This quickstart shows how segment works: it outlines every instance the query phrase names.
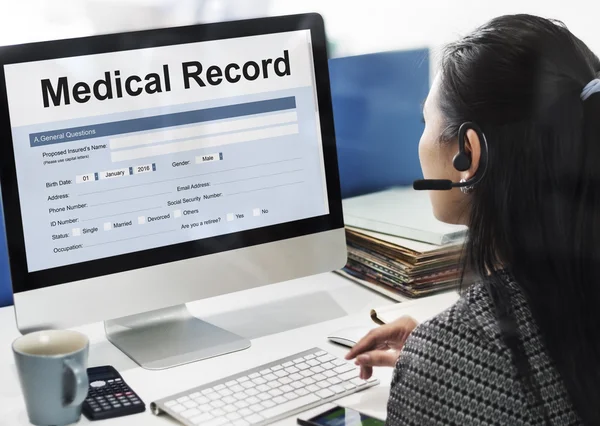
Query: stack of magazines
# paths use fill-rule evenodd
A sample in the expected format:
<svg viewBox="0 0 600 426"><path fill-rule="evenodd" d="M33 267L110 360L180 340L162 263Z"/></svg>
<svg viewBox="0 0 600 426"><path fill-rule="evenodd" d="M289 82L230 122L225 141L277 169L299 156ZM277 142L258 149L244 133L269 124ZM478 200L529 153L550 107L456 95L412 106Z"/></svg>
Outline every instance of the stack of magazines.
<svg viewBox="0 0 600 426"><path fill-rule="evenodd" d="M427 194L417 193L410 188L399 188L343 201L348 251L348 263L340 273L348 278L372 288L400 301L412 298L422 297L456 288L459 284L462 277L459 259L462 253L467 228L443 224L434 218Z"/></svg>

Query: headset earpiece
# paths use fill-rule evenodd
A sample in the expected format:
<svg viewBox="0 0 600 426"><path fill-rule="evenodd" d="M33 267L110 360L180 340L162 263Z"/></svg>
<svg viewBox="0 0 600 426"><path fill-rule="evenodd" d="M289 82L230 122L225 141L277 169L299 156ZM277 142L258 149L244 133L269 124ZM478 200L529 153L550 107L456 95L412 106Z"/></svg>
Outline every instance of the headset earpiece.
<svg viewBox="0 0 600 426"><path fill-rule="evenodd" d="M455 156L453 160L453 165L455 169L462 172L468 170L471 165L471 159L469 155L465 152L466 134L468 130L472 128L472 123L464 123L459 127L458 138L458 152Z"/></svg>

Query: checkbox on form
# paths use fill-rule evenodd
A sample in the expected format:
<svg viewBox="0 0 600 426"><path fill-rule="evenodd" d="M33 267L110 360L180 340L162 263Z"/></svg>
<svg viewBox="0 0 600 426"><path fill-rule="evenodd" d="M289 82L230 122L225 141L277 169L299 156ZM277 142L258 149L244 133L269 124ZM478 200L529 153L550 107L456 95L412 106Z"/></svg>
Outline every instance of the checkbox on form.
<svg viewBox="0 0 600 426"><path fill-rule="evenodd" d="M104 231L108 231L112 229L112 224L110 222L106 222L105 224L104 222Z"/></svg>
<svg viewBox="0 0 600 426"><path fill-rule="evenodd" d="M174 218L179 218L183 215L182 214L181 210L175 210L174 213Z"/></svg>
<svg viewBox="0 0 600 426"><path fill-rule="evenodd" d="M72 236L74 237L79 236L81 235L81 231L80 228L73 228L72 231Z"/></svg>
<svg viewBox="0 0 600 426"><path fill-rule="evenodd" d="M226 217L227 217L227 221L231 222L232 221L234 220L234 215L232 213L228 213Z"/></svg>
<svg viewBox="0 0 600 426"><path fill-rule="evenodd" d="M141 225L146 223L146 219L145 216L139 216L138 219L138 224Z"/></svg>

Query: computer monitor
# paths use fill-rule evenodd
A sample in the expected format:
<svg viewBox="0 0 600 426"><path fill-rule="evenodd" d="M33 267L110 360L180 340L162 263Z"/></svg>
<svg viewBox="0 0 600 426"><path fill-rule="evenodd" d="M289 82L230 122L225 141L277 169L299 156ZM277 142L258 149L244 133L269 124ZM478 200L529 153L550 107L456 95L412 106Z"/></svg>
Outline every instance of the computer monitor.
<svg viewBox="0 0 600 426"><path fill-rule="evenodd" d="M1 183L17 324L21 332L72 326L104 319L108 339L145 368L159 369L246 348L250 342L192 317L184 307L186 302L333 270L345 265L346 253L323 20L318 14L289 16L97 36L0 48L0 87Z"/></svg>

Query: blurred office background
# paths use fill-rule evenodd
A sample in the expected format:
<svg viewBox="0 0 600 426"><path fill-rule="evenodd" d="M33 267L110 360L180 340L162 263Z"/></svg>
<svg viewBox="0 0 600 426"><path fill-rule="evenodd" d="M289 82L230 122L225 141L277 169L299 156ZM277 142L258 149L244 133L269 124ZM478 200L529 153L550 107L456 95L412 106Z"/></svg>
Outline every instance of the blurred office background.
<svg viewBox="0 0 600 426"><path fill-rule="evenodd" d="M507 0L487 2L472 0L425 0L410 2L394 0L72 0L5 0L0 2L0 45L4 45L107 33L306 12L318 12L324 16L329 41L330 71L343 197L363 194L396 185L407 185L420 176L417 147L422 127L420 109L435 71L439 48L495 16L513 13L530 13L561 20L596 52L600 53L600 35L597 31L600 3L593 0ZM3 230L0 225L0 306L10 301Z"/></svg>

